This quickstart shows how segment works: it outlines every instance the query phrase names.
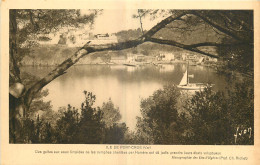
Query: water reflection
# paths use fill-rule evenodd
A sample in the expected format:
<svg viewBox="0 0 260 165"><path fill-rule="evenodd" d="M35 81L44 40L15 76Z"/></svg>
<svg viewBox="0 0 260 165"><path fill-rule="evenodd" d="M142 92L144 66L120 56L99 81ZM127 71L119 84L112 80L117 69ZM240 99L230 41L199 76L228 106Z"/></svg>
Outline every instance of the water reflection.
<svg viewBox="0 0 260 165"><path fill-rule="evenodd" d="M175 67L174 65L166 64L162 65L159 65L159 71L160 73L167 72L173 72Z"/></svg>
<svg viewBox="0 0 260 165"><path fill-rule="evenodd" d="M111 70L122 70L126 68L125 65L110 65Z"/></svg>
<svg viewBox="0 0 260 165"><path fill-rule="evenodd" d="M133 73L134 72L138 69L137 68L136 66L126 66L127 72Z"/></svg>
<svg viewBox="0 0 260 165"><path fill-rule="evenodd" d="M84 99L83 92L85 90L93 92L97 97L95 105L98 106L102 106L102 103L108 101L110 97L116 106L118 106L122 115L122 121L126 123L132 130L135 126L136 122L136 116L140 116L140 102L142 98L146 98L152 95L154 91L160 89L166 84L179 84L184 73L187 67L185 64L176 64L172 65L164 65L159 68L153 65L150 65L134 67L121 65L80 65L71 67L63 76L59 77L46 86L49 90L49 94L45 100L51 100L54 109L56 110L61 106L65 106L68 104L79 108ZM190 82L211 83L215 84L215 90L223 90L226 84L224 77L219 76L210 68L198 66L190 66L189 69L190 74L194 74L194 78L190 79ZM24 67L23 70L32 74L41 76L42 77L52 70L52 67Z"/></svg>

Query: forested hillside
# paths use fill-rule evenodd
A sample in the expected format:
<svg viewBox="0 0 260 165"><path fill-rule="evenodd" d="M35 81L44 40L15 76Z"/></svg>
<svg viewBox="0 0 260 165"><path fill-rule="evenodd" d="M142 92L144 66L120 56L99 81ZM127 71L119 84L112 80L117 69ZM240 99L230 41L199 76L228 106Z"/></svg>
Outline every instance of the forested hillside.
<svg viewBox="0 0 260 165"><path fill-rule="evenodd" d="M30 56L25 57L22 62L23 65L42 65L44 66L57 65L69 57L73 55L73 53L79 48L75 47L68 47L65 45L54 44L56 45L40 45L31 49L30 52ZM118 52L101 52L95 53L91 56L86 57L80 60L78 64L86 64L100 62L108 62L112 56L125 56L129 53L156 56L160 51L173 52L178 56L186 50L175 47L153 43L145 43L134 48L129 49ZM211 28L205 25L201 25L197 27L188 27L191 29L185 32L184 32L181 26L177 30L178 33L172 32L172 28L176 28L178 25L172 24L168 27L163 29L154 35L159 35L162 39L172 39L172 38L180 40L184 43L188 44L192 44L204 41L211 42L215 42L219 40L216 36L215 31ZM136 39L142 35L141 30L136 28L135 30L129 29L131 30L126 30L116 33L117 38L119 43L124 41ZM100 60L96 60L99 56Z"/></svg>

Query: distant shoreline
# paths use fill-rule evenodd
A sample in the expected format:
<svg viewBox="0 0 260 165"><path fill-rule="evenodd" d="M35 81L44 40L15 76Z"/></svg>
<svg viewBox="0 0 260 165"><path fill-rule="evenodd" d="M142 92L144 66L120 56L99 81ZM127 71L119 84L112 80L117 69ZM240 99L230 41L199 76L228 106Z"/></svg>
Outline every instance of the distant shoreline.
<svg viewBox="0 0 260 165"><path fill-rule="evenodd" d="M140 64L136 64L139 66L152 65L156 66L157 65L163 65L180 64L187 64L187 61L173 61L169 62L156 62ZM108 63L79 63L77 64L76 62L75 66L84 65L125 65L122 63L112 63L114 64ZM27 64L21 65L24 67L52 67L58 66L60 64L51 65L41 64L33 65ZM192 65L195 66L199 66L215 68L218 65L216 64L212 65L206 64L199 64L197 65Z"/></svg>

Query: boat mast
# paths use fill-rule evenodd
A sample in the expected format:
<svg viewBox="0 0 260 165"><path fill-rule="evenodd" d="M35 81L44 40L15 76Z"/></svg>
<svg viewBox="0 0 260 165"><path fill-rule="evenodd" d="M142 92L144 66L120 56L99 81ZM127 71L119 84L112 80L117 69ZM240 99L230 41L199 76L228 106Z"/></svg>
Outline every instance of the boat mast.
<svg viewBox="0 0 260 165"><path fill-rule="evenodd" d="M189 62L188 60L187 69L187 86L189 83L189 71L188 73L189 67Z"/></svg>

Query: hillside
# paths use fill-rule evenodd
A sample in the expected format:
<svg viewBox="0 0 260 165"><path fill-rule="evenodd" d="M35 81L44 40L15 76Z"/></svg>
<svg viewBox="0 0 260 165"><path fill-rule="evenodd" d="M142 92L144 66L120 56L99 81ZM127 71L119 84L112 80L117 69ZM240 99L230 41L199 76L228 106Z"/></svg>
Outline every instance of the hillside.
<svg viewBox="0 0 260 165"><path fill-rule="evenodd" d="M192 44L202 42L216 42L221 40L221 37L210 27L204 24L199 24L196 26L188 26L183 27L180 22L176 22L169 25L163 29L156 33L154 37L157 37L162 39L173 40L186 44ZM151 43L147 42L134 48L120 51L108 52L100 52L91 54L91 55L81 59L77 64L86 64L104 62L109 62L112 56L125 56L130 53L133 54L140 54L152 56L156 56L161 52L174 52L175 56L180 56L184 52L189 52L182 49L176 47L170 46ZM72 55L79 48L75 47L70 47L63 45L56 44L54 45L41 45L33 48L28 56L25 57L22 62L23 65L46 65L44 66L53 65L57 65ZM122 42L128 40L133 40L137 38L142 35L140 28L135 30L127 30L121 31L115 34L119 42ZM204 49L209 51L214 52L214 49L210 49L204 46Z"/></svg>
<svg viewBox="0 0 260 165"><path fill-rule="evenodd" d="M23 65L42 65L46 66L51 65L57 65L59 64L69 57L73 55L73 53L79 48L74 48L56 44L54 45L40 45L35 47L30 50L30 54L27 56L25 56L22 62Z"/></svg>

